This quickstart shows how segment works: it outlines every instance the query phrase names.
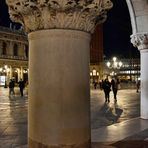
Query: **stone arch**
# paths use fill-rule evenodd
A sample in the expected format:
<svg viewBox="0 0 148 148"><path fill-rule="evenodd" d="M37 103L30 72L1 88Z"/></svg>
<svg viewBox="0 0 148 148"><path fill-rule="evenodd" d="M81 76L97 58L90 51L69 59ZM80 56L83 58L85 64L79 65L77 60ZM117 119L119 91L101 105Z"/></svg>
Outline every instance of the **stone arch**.
<svg viewBox="0 0 148 148"><path fill-rule="evenodd" d="M131 0L126 0L130 15L131 19L132 28L133 32L133 34L144 32L148 32L148 24L147 26L148 22L148 1L146 0L141 1Z"/></svg>
<svg viewBox="0 0 148 148"><path fill-rule="evenodd" d="M133 2L132 4L131 0L126 0L129 12L131 20L131 24L133 33L136 33L137 31L137 25L135 15L134 7L133 6Z"/></svg>
<svg viewBox="0 0 148 148"><path fill-rule="evenodd" d="M92 33L95 25L94 18L98 18L102 21L101 15L105 13L100 10L101 14L94 13L96 8L100 8L100 3L97 1L82 1L79 3L75 0L76 3L71 2L71 6L67 8L76 11L69 14L73 13L72 17L66 13L61 13L64 7L63 3L59 2L58 0L51 4L44 1L39 0L40 5L34 1L28 1L27 4L22 2L21 0L7 1L9 4L10 11L12 18L18 22L26 22L25 27L29 33L29 42L31 51L30 58L31 58L30 65L30 76L29 97L31 98L29 107L29 114L31 118L29 120L29 147L55 147L60 148L62 143L62 147L90 147L90 125L89 120L90 116L89 101L89 79L88 75L89 71L88 64L89 66L89 48L90 36L87 32ZM60 6L56 8L57 15L54 14L56 21L49 21L49 18L53 13L53 9L46 9L50 7L55 8L55 4ZM80 12L84 12L81 20L76 18ZM65 1L65 10L70 4L68 0ZM104 3L104 6L108 5L109 0L99 1ZM42 73L45 70L44 65L48 65L46 72ZM71 22L69 28L67 23L70 18ZM41 104L40 111L38 108L38 104ZM135 15L135 21L137 24L137 16ZM140 26L137 25L137 31L139 31ZM79 9L74 9L76 4ZM148 116L148 110L144 113ZM137 0L133 0L133 2L140 2ZM148 105L148 101L146 103L145 109ZM52 51L52 55L49 51L50 48ZM62 101L58 101L60 96ZM42 118L37 118L40 114ZM56 132L51 132L54 128ZM44 9L42 6L48 6ZM148 55L143 58L147 59ZM86 8L88 12L86 16ZM92 11L95 15L91 15ZM44 15L36 15L40 13ZM33 126L35 122L37 126ZM59 13L61 18L59 20ZM59 114L52 114L57 112ZM80 46L82 50L79 50ZM44 56L45 52L47 56ZM83 57L79 56L83 54ZM64 67L65 71L62 71ZM145 88L148 88L147 84ZM38 94L34 93L38 91ZM55 88L57 88L54 93ZM143 0L142 3L146 0ZM37 78L41 77L41 79Z"/></svg>
<svg viewBox="0 0 148 148"><path fill-rule="evenodd" d="M140 100L141 108L140 106L141 114L141 118L146 119L148 119L148 108L147 110L148 100L147 101L148 96L147 92L148 86L148 76L147 78L148 72L147 68L148 50L148 0L141 0L143 1L137 0L126 0L129 10L131 18L133 33L131 36L131 41L133 45L139 49L140 53L141 72L141 102Z"/></svg>

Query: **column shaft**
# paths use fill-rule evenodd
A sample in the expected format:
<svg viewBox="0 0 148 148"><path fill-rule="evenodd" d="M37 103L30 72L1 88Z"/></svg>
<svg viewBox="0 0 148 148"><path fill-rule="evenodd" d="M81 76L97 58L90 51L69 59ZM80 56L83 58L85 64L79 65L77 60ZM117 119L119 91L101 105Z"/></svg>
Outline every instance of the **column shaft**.
<svg viewBox="0 0 148 148"><path fill-rule="evenodd" d="M148 49L144 49L146 50L141 50L141 118L146 119L148 119L148 70L147 66L148 62L147 64L148 54Z"/></svg>
<svg viewBox="0 0 148 148"><path fill-rule="evenodd" d="M10 79L12 79L13 75L12 66L10 66Z"/></svg>
<svg viewBox="0 0 148 148"><path fill-rule="evenodd" d="M18 81L20 81L21 77L21 73L20 68L17 68L18 76Z"/></svg>
<svg viewBox="0 0 148 148"><path fill-rule="evenodd" d="M22 65L20 69L20 73L21 77L20 75L21 79L25 80L24 79L23 74L23 69Z"/></svg>
<svg viewBox="0 0 148 148"><path fill-rule="evenodd" d="M90 100L89 77L89 51L90 35L87 33L79 31L56 29L51 30L45 30L33 32L29 34L29 46L30 44L29 57L30 61L29 62L29 102L29 147L33 148L50 147L60 148L64 147L69 148L75 147L76 148L90 148Z"/></svg>

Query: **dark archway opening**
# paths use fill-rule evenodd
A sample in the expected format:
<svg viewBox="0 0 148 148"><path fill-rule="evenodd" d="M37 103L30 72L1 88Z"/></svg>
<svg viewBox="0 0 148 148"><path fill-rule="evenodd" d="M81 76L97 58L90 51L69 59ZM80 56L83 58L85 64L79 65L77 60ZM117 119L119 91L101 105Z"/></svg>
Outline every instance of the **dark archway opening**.
<svg viewBox="0 0 148 148"><path fill-rule="evenodd" d="M6 55L7 54L6 47L7 49L7 44L4 42L3 41L2 48L2 55Z"/></svg>
<svg viewBox="0 0 148 148"><path fill-rule="evenodd" d="M18 56L18 45L16 44L14 44L13 50L13 54L14 56Z"/></svg>

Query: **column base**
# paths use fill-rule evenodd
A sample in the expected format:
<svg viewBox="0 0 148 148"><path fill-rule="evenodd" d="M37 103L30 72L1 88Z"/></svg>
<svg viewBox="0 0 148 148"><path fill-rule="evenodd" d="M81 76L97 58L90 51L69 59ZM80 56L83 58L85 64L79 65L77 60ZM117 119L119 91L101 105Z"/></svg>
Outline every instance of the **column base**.
<svg viewBox="0 0 148 148"><path fill-rule="evenodd" d="M64 144L49 145L46 145L42 143L35 141L30 138L28 139L29 145L28 143L29 147L30 148L91 148L91 142L90 141L92 140L89 140L83 143L77 144L68 145Z"/></svg>

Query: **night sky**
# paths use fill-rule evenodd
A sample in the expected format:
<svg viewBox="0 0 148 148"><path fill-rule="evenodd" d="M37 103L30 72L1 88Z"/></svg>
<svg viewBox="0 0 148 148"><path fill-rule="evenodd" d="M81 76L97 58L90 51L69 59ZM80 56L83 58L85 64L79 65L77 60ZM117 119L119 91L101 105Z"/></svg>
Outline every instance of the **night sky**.
<svg viewBox="0 0 148 148"><path fill-rule="evenodd" d="M112 0L112 1L114 4L113 8L108 12L108 16L107 20L104 24L104 30L103 28L104 36L104 55L108 58L113 57L111 56L116 56L120 58L125 58L123 57L132 58L139 57L139 51L135 48L134 48L130 42L130 35L132 34L132 30L131 25L130 18L128 10L126 3L126 0ZM0 0L0 26L4 26L9 27L10 23L10 22L14 25L18 27L20 27L19 25L11 22L9 18L8 9L7 5L5 4L5 0Z"/></svg>
<svg viewBox="0 0 148 148"><path fill-rule="evenodd" d="M8 12L8 8L6 4L5 5L5 0L0 0L0 25L3 26L9 27L10 21Z"/></svg>
<svg viewBox="0 0 148 148"><path fill-rule="evenodd" d="M128 58L134 58L139 57L139 52L136 47L135 49L133 46L130 42L130 35L132 34L132 30L131 26L130 17L128 9L126 2L126 0L112 0L112 1L114 5L112 9L108 12L108 16L107 20L104 24L104 30L103 28L104 34L104 55L108 57L117 56L121 58L127 57Z"/></svg>
<svg viewBox="0 0 148 148"><path fill-rule="evenodd" d="M15 24L16 28L18 28L21 26L17 23L14 23L9 19L8 8L5 2L5 0L0 0L0 26L2 26L9 27L10 25L10 21L13 25L14 26Z"/></svg>

